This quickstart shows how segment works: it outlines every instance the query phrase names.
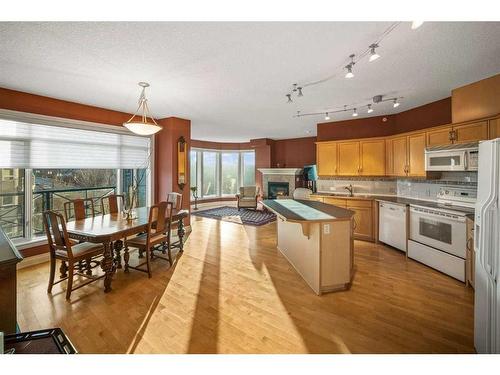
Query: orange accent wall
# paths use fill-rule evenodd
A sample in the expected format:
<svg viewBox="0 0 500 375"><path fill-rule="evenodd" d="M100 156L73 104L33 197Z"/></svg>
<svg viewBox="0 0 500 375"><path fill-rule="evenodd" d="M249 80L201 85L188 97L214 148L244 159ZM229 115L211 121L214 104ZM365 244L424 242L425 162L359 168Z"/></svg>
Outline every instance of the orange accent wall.
<svg viewBox="0 0 500 375"><path fill-rule="evenodd" d="M43 96L8 89L4 88L0 88L0 108L5 109L23 112L70 119L100 123L119 126L130 118L132 114L106 109Z"/></svg>
<svg viewBox="0 0 500 375"><path fill-rule="evenodd" d="M436 126L451 123L451 98L446 98L441 100L408 110L394 115L378 116L366 118L317 124L317 140L321 141L362 138L384 136Z"/></svg>
<svg viewBox="0 0 500 375"><path fill-rule="evenodd" d="M303 138L276 140L273 148L272 165L274 167L289 168L301 168L305 165L316 164L316 148L315 144L317 137L305 137Z"/></svg>

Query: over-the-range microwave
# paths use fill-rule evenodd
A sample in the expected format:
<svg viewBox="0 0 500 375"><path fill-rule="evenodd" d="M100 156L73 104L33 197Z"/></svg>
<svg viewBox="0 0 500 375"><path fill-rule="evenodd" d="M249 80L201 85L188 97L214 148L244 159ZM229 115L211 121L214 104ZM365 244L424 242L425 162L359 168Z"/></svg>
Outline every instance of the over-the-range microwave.
<svg viewBox="0 0 500 375"><path fill-rule="evenodd" d="M469 144L451 145L430 147L426 149L425 154L426 171L478 171L478 143L471 143Z"/></svg>

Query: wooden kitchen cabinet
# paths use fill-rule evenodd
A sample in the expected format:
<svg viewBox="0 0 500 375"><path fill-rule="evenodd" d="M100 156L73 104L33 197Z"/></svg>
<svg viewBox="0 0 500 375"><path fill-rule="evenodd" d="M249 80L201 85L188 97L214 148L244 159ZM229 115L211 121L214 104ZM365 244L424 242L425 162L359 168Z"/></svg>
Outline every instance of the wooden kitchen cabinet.
<svg viewBox="0 0 500 375"><path fill-rule="evenodd" d="M407 170L408 176L418 177L421 176L426 176L425 165L426 133L419 133L407 136L408 155Z"/></svg>
<svg viewBox="0 0 500 375"><path fill-rule="evenodd" d="M407 136L393 138L392 143L392 150L391 148L392 156L392 176L406 176L407 170L407 161L408 143Z"/></svg>
<svg viewBox="0 0 500 375"><path fill-rule="evenodd" d="M385 176L385 139L377 139L375 140L370 140L360 141L360 175L367 176Z"/></svg>
<svg viewBox="0 0 500 375"><path fill-rule="evenodd" d="M327 204L329 204L343 208L346 208L346 199L335 198L331 197L324 197L323 202Z"/></svg>
<svg viewBox="0 0 500 375"><path fill-rule="evenodd" d="M453 126L453 143L457 144L464 143L468 143L475 142L488 139L488 121L478 121L480 122L469 123L461 125L457 125Z"/></svg>
<svg viewBox="0 0 500 375"><path fill-rule="evenodd" d="M432 130L426 132L426 143L428 147L443 145L447 145L452 144L453 132L452 134L453 129L450 125L449 127L440 128Z"/></svg>
<svg viewBox="0 0 500 375"><path fill-rule="evenodd" d="M354 217L355 223L354 234L357 239L372 241L374 240L373 222L373 214L372 201L367 201L347 200L346 208L354 211L355 213Z"/></svg>
<svg viewBox="0 0 500 375"><path fill-rule="evenodd" d="M333 176L337 174L337 143L317 143L317 157L318 175L323 176Z"/></svg>
<svg viewBox="0 0 500 375"><path fill-rule="evenodd" d="M489 139L495 139L500 137L500 118L496 118L489 121Z"/></svg>
<svg viewBox="0 0 500 375"><path fill-rule="evenodd" d="M360 144L359 140L354 142L339 142L337 145L338 153L337 174L340 175L351 176L359 174L360 164Z"/></svg>

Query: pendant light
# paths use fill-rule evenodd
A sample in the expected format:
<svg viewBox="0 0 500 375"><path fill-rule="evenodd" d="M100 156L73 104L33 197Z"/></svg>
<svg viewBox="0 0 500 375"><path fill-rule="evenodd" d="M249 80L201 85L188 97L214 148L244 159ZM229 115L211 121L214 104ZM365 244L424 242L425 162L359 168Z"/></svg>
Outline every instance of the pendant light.
<svg viewBox="0 0 500 375"><path fill-rule="evenodd" d="M345 67L347 70L347 74L346 72L345 78L349 79L354 77L354 75L352 71L352 69L355 63L354 60L355 55L353 54L349 56L351 60L351 62L347 65Z"/></svg>
<svg viewBox="0 0 500 375"><path fill-rule="evenodd" d="M396 108L401 104L399 103L396 97L393 101L393 107Z"/></svg>
<svg viewBox="0 0 500 375"><path fill-rule="evenodd" d="M154 118L150 114L145 93L146 88L150 86L147 82L139 82L138 84L142 89L141 94L139 98L139 106L134 115L126 122L122 124L132 132L139 135L146 136L152 135L158 132L163 129L156 122ZM140 119L134 119L139 116L139 112L141 112ZM148 116L151 121L153 122L148 122Z"/></svg>
<svg viewBox="0 0 500 375"><path fill-rule="evenodd" d="M324 120L325 119L326 120L330 120L330 117L328 112L326 112Z"/></svg>
<svg viewBox="0 0 500 375"><path fill-rule="evenodd" d="M374 111L371 104L368 104L367 107L368 107L367 112L368 113L372 113Z"/></svg>
<svg viewBox="0 0 500 375"><path fill-rule="evenodd" d="M358 115L356 107L355 109L354 107L352 115L353 117L357 117Z"/></svg>

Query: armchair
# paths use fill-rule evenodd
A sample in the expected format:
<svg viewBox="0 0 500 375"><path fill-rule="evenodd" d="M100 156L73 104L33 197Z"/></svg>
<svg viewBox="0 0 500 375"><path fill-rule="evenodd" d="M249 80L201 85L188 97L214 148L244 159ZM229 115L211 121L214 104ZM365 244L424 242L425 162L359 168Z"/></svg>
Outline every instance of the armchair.
<svg viewBox="0 0 500 375"><path fill-rule="evenodd" d="M257 202L259 195L259 187L255 186L248 186L244 187L240 187L240 193L236 195L237 199L237 205L239 211L241 207L242 208L248 208L257 209Z"/></svg>

